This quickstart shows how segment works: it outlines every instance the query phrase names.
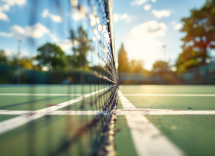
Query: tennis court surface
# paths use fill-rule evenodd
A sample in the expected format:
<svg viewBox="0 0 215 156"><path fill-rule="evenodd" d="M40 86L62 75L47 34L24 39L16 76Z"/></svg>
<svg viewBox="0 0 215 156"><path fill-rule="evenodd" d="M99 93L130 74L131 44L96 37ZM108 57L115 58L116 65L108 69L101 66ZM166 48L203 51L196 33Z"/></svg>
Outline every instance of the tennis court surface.
<svg viewBox="0 0 215 156"><path fill-rule="evenodd" d="M114 102L113 100L106 102L114 94L115 86L99 85L38 85L0 85L0 143L0 155L102 155L101 152L104 152L103 148L105 141L103 133L108 133L107 125L109 125L108 119L112 114L114 112L109 112L105 116L101 110L105 109L107 111L110 104Z"/></svg>
<svg viewBox="0 0 215 156"><path fill-rule="evenodd" d="M116 155L192 155L190 156L214 155L215 151L214 149L215 137L214 133L215 129L215 86L168 86L150 85L128 86L120 85L118 95L119 95L118 108L116 113L117 117L114 130L114 147ZM93 125L92 120L101 113L99 104L93 105L98 107L83 107L83 98L85 99L85 103L90 102L95 95L106 91L105 85L98 88L94 88L89 85L85 85L83 90L80 84L72 87L61 85L36 85L33 87L26 85L1 85L0 90L0 150L1 155L93 155L96 148L99 150L102 143L102 127L103 122L99 121L97 125ZM110 145L106 150L112 150ZM108 116L104 112L102 116ZM84 89L84 95L81 94ZM187 109L189 107L194 109Z"/></svg>
<svg viewBox="0 0 215 156"><path fill-rule="evenodd" d="M128 111L120 112L126 117L129 129L133 139L133 145L136 150L136 154L143 155L191 155L195 156L210 155L215 155L214 144L215 137L214 133L215 129L215 86L197 86L193 85L181 86L148 85L130 86L121 85L119 90L123 93L119 95L122 105ZM157 149L160 153L156 153ZM189 107L193 109L188 109ZM118 126L117 121L116 124Z"/></svg>

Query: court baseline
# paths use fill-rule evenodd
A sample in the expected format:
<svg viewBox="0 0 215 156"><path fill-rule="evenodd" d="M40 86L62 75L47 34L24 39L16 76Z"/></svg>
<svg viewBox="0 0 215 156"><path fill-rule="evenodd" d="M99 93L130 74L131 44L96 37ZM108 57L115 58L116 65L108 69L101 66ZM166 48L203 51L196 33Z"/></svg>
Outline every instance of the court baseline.
<svg viewBox="0 0 215 156"><path fill-rule="evenodd" d="M83 94L38 94L24 93L0 93L0 96L80 96Z"/></svg>
<svg viewBox="0 0 215 156"><path fill-rule="evenodd" d="M120 109L116 111L116 115L215 115L215 110L211 110L193 111L176 110L160 109ZM52 112L45 115L89 115L108 114L108 112L100 111L56 111ZM31 111L13 110L0 110L0 115L27 115L31 113L33 113L36 111ZM46 112L39 112L42 113L48 113ZM55 107L54 105L53 107Z"/></svg>
<svg viewBox="0 0 215 156"><path fill-rule="evenodd" d="M215 96L215 94L124 94L124 96Z"/></svg>

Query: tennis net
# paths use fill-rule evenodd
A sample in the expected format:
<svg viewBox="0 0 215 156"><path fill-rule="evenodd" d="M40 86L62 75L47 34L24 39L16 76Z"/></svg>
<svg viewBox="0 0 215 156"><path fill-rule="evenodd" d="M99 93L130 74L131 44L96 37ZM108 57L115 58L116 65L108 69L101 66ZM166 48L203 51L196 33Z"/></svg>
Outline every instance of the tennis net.
<svg viewBox="0 0 215 156"><path fill-rule="evenodd" d="M6 111L5 115L16 115L0 122L0 144L4 142L9 143L0 147L0 151L5 155L12 155L16 154L29 155L104 155L115 154L114 137L114 126L116 118L115 114L117 109L118 97L117 93L118 85L118 76L116 68L116 64L114 48L113 13L113 4L111 0L54 0L50 1L32 0L28 0L15 4L10 20L14 24L10 26L8 42L12 42L5 49L18 46L18 51L9 57L7 63L0 64L0 70L2 74L0 81L1 84L11 84L9 85L0 86L0 90L3 104L0 109Z"/></svg>

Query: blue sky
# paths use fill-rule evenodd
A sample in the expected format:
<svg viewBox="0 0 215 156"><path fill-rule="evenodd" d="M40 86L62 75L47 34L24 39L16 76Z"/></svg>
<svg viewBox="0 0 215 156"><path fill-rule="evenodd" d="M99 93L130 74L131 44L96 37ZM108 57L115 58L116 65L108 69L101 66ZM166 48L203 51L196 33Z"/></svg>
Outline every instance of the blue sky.
<svg viewBox="0 0 215 156"><path fill-rule="evenodd" d="M182 51L181 47L182 43L180 39L185 35L179 31L183 23L180 22L183 17L189 17L190 13L190 9L199 8L204 4L206 0L122 0L114 0L114 15L115 45L115 49L117 54L122 42L123 43L128 54L129 60L136 59L141 59L145 61L145 68L149 70L152 68L152 64L157 60L162 60L171 61L171 64L173 64L178 56ZM164 50L163 45L167 45Z"/></svg>
<svg viewBox="0 0 215 156"><path fill-rule="evenodd" d="M0 0L0 49L5 50L7 55L10 56L17 54L19 44L20 44L19 40L22 40L21 45L21 55L30 57L35 56L37 52L37 48L43 45L48 42L57 44L62 50L68 54L73 54L72 47L78 44L77 40L72 43L70 39L69 40L71 30L76 30L80 25L87 31L89 39L93 40L92 44L94 44L94 50L91 51L95 53L100 52L100 57L105 55L105 51L107 52L108 48L109 36L107 30L107 21L102 19L102 14L98 14L100 8L99 7L97 1L93 0L91 2L93 8L89 6L86 0L80 1L80 10L77 10L77 0L70 0L60 1L60 6L53 1L37 0L37 4L32 0ZM88 59L89 61L91 56L89 52ZM87 13L89 16L88 21L86 15ZM96 63L97 58L95 57L94 63ZM100 40L103 44L103 47L99 42ZM75 7L71 7L72 4Z"/></svg>
<svg viewBox="0 0 215 156"><path fill-rule="evenodd" d="M157 60L171 60L172 65L181 51L182 42L179 40L185 35L179 31L182 23L180 22L181 18L190 16L190 9L195 8L200 8L205 2L205 0L114 0L114 18L115 40L115 49L117 54L122 42L123 43L128 54L129 59L141 59L145 61L145 68L150 70L153 63ZM18 45L19 44L18 40L22 38L22 48L21 55L31 56L36 54L36 49L47 42L57 43L66 53L71 53L72 44L69 40L69 33L71 29L75 29L80 24L84 26L88 30L84 14L84 13L90 9L83 7L81 12L77 12L74 8L71 12L69 5L72 5L67 1L61 1L61 8L63 8L63 12L60 11L52 1L38 0L39 4L33 4L33 0L0 0L0 49L4 49L8 55L11 55L17 53ZM90 30L88 35L92 38L94 34L92 30ZM91 22L96 21L95 17L90 18ZM35 17L34 19L31 12L35 10ZM83 6L86 6L85 1L82 0ZM164 51L163 45L167 45Z"/></svg>
<svg viewBox="0 0 215 156"><path fill-rule="evenodd" d="M40 46L47 42L56 42L64 48L64 50L71 48L71 43L68 43L69 32L68 29L68 23L59 16L59 13L53 3L49 3L48 1L40 1L40 4L35 4L30 0L0 0L0 48L5 50L8 55L16 54L20 38L22 40L21 51L21 55L26 56L31 56L36 54L36 49ZM35 13L35 17L31 14L34 12Z"/></svg>

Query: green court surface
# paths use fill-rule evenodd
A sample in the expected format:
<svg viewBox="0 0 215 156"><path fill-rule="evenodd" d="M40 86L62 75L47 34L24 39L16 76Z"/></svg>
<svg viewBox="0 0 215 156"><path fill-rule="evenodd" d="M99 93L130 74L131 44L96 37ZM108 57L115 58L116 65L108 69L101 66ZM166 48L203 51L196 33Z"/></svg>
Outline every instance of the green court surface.
<svg viewBox="0 0 215 156"><path fill-rule="evenodd" d="M58 110L64 111L62 110L66 111L77 110L75 111L82 110L88 111L97 110L101 110L105 100L106 100L105 97L105 96L101 99L96 101L95 100L96 95L93 95L89 97L84 99L83 101L80 101L66 107L64 107ZM91 101L95 101L93 102L94 105L93 106Z"/></svg>
<svg viewBox="0 0 215 156"><path fill-rule="evenodd" d="M122 92L131 103L136 107L142 109L171 109L184 110L188 110L188 106L189 107L193 108L193 110L215 110L215 96L202 96L198 96L198 94L203 95L213 94L215 95L215 86L163 86L147 85L143 86L120 86L120 89ZM155 96L157 95L151 96L135 96L135 94L162 94L165 96ZM177 96L181 94L189 94L189 96ZM168 96L168 94L176 94L176 96ZM131 94L127 97L126 94ZM192 94L196 94L193 97ZM134 96L131 95L133 94Z"/></svg>
<svg viewBox="0 0 215 156"><path fill-rule="evenodd" d="M26 96L20 96L14 95L16 96L0 96L0 110L36 110L45 108L50 106L53 105L59 104L63 102L68 101L77 97L79 96Z"/></svg>
<svg viewBox="0 0 215 156"><path fill-rule="evenodd" d="M1 155L18 155L34 155L38 155L42 156L49 155L86 155L93 152L91 151L94 145L95 147L98 143L96 139L100 133L101 130L99 125L95 126L91 131L84 131L83 126L93 118L93 116L51 116L47 117L43 117L20 127L5 133L4 135L0 135L0 151ZM84 148L86 150L80 150Z"/></svg>
<svg viewBox="0 0 215 156"><path fill-rule="evenodd" d="M19 116L17 115L0 115L0 123L1 121L5 121L5 120L13 118Z"/></svg>
<svg viewBox="0 0 215 156"><path fill-rule="evenodd" d="M103 135L100 128L102 127L100 122L90 130L85 131L83 127L96 116L90 115L53 115L51 116L44 116L19 127L6 132L0 135L0 155L84 155L88 155L93 153L92 149L100 145L99 137ZM182 86L136 85L126 86L122 85L119 89L134 106L139 109L163 109L188 110L187 107L191 107L195 110L215 110L215 96L215 86ZM145 117L154 124L155 127L159 130L175 145L186 155L193 156L203 156L201 155L211 156L215 155L214 145L215 143L215 115L146 115ZM71 100L81 96L82 93L87 94L96 91L105 87L95 88L85 85L84 89L79 85L71 87L56 85L49 85L49 87L41 85L32 87L25 85L20 86L6 85L0 85L0 110L38 110L49 107L54 107L53 104L57 104ZM115 127L115 148L117 156L134 156L138 153L125 116L118 114ZM91 107L90 102L94 99L95 95L86 98L82 101L77 102L62 108L58 111L101 110L104 101L96 101L96 107ZM22 94L26 93L39 94L68 94L68 89L70 94L78 94L73 96L63 95L50 96L48 95L3 95L3 93L17 93ZM0 115L0 122L6 121L19 115ZM150 96L137 96L134 94L161 94L161 96L152 95ZM189 94L189 96L168 96L168 94ZM118 105L118 109L123 109L123 103L119 100ZM207 94L211 96L198 96L198 94ZM195 96L190 95L195 93ZM86 150L80 150L84 148Z"/></svg>
<svg viewBox="0 0 215 156"><path fill-rule="evenodd" d="M60 85L36 85L32 86L28 85L18 85L20 86L12 85L0 85L0 106L0 110L37 110L56 105L76 98L81 96L83 92L83 94L88 94L98 90L103 89L108 86L102 85L98 87L97 87L90 85L83 85L85 86L77 85L72 85L68 86ZM98 107L91 107L90 105L90 101L97 95L94 95L89 97L84 100L84 106L80 107L83 103L83 101L77 102L70 105L59 110L99 110L102 108L101 103L102 105L102 101L97 101L98 105ZM24 95L20 96L15 94L32 94L30 95ZM54 94L63 94L61 95L52 95ZM73 94L71 95L67 95L65 94ZM1 95L1 93L4 94L6 95ZM45 94L41 96L40 94ZM10 94L14 94L15 95L10 95Z"/></svg>
<svg viewBox="0 0 215 156"><path fill-rule="evenodd" d="M130 128L129 130L128 125L125 116L119 116L117 117L116 126L115 139L115 143L117 155L124 156L136 156L137 154L132 138L131 134L130 133Z"/></svg>
<svg viewBox="0 0 215 156"><path fill-rule="evenodd" d="M188 110L188 107L193 107L192 111L199 110L215 110L215 96L198 96L198 94L211 94L215 95L215 86L167 86L145 85L140 86L134 85L129 86L121 85L120 88L121 91L125 96L136 108L143 109L167 109ZM186 155L193 156L215 156L215 150L214 146L215 142L215 115L146 115L145 117L154 124L156 128L160 130L164 135ZM196 96L168 96L168 94L196 94ZM165 96L158 96L154 95L148 96L135 96L135 94L165 94ZM126 96L127 93L130 96Z"/></svg>
<svg viewBox="0 0 215 156"><path fill-rule="evenodd" d="M46 115L35 120L8 131L0 135L0 155L73 155L93 155L94 150L97 148L99 149L101 145L102 131L102 125L101 121L105 121L105 116L96 123L92 123L92 119L96 117L92 115L68 115L46 116ZM0 110L4 113L18 111L34 110L35 111L50 107L55 107L54 105L62 103L82 96L108 87L107 85L101 85L96 87L93 85L73 85L67 86L61 85L37 85L33 86L25 85L0 85ZM110 93L105 94L103 98L96 101L91 105L90 101L95 100L98 93L90 96L72 104L57 110L62 111L95 110L101 110L106 97L107 99ZM17 117L20 115L0 115L0 123ZM106 91L105 89L98 94L100 95ZM92 124L96 124L91 128ZM84 127L88 124L88 128ZM74 94L72 95L66 95L68 94ZM53 95L58 94L60 95Z"/></svg>
<svg viewBox="0 0 215 156"><path fill-rule="evenodd" d="M100 88L96 87L92 85L76 85L72 84L70 85L0 85L0 93L31 93L35 94L37 93L42 94L46 93L51 94L57 93L56 94L82 94L90 93L97 90L102 89L108 86L104 85L100 85Z"/></svg>
<svg viewBox="0 0 215 156"><path fill-rule="evenodd" d="M123 94L215 94L215 86L213 85L206 85L208 86L200 85L128 85L120 85L120 90L121 90Z"/></svg>
<svg viewBox="0 0 215 156"><path fill-rule="evenodd" d="M194 108L191 110L215 110L215 96L213 97L171 97L163 96L165 97L157 96L152 96L154 97L148 96L126 96L126 97L136 108L143 109L167 109L188 110L188 107Z"/></svg>
<svg viewBox="0 0 215 156"><path fill-rule="evenodd" d="M181 116L175 115L165 116L158 115L160 116L145 116L164 134L176 145L187 155L192 156L214 156L215 152L215 147L214 149L215 141L215 134L214 136L215 128L215 115L187 115Z"/></svg>

